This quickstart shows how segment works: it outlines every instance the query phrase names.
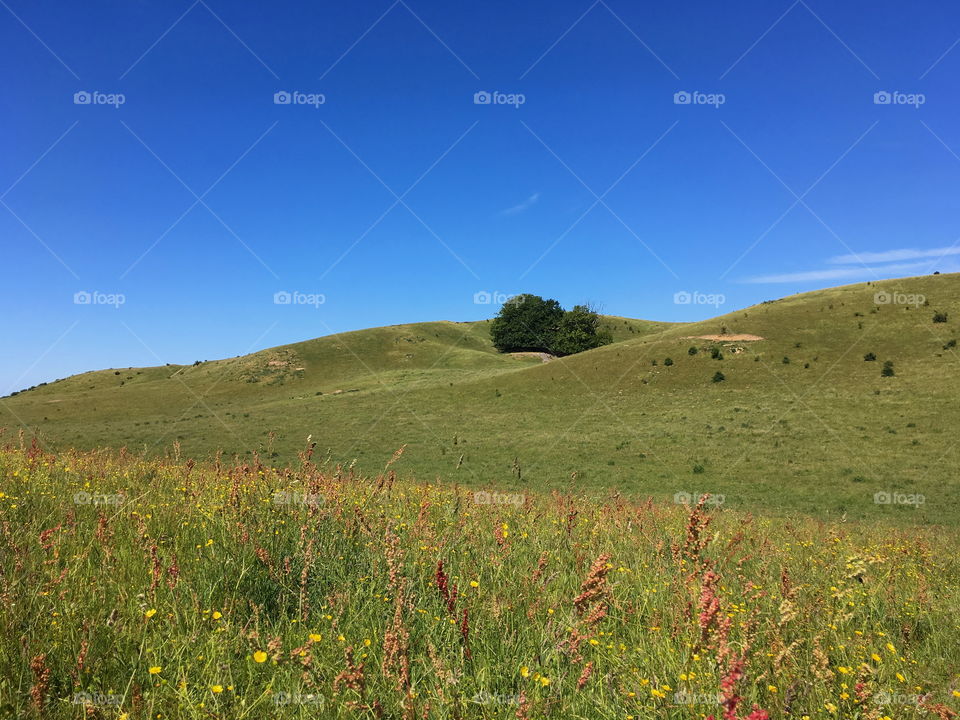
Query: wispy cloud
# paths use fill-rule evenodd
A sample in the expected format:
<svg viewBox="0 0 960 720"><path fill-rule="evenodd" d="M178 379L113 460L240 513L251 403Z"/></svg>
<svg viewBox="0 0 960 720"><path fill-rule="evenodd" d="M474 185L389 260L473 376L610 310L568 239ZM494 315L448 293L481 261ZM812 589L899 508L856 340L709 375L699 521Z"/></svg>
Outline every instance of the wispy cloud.
<svg viewBox="0 0 960 720"><path fill-rule="evenodd" d="M538 202L540 196L540 192L536 192L519 204L504 210L498 214L502 216L511 216L519 214L523 212Z"/></svg>
<svg viewBox="0 0 960 720"><path fill-rule="evenodd" d="M874 266L863 266L823 269L799 272L758 276L747 278L743 282L755 284L768 284L810 282L826 280L887 278L894 275L921 270L927 270L931 267L929 262L916 262Z"/></svg>
<svg viewBox="0 0 960 720"><path fill-rule="evenodd" d="M939 259L947 256L960 255L960 247L956 245L944 248L920 250L916 249L900 249L878 252L870 252L856 253L838 256L828 259L829 264L859 264L897 262L922 259Z"/></svg>

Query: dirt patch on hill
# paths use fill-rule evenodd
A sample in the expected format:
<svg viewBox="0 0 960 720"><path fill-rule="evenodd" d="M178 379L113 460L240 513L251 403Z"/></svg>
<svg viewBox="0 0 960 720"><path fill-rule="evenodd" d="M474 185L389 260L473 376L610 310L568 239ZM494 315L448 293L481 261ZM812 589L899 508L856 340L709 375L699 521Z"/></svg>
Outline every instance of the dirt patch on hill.
<svg viewBox="0 0 960 720"><path fill-rule="evenodd" d="M545 352L530 352L516 352L508 353L511 357L526 358L526 357L533 358L539 358L544 364L552 360L556 359L556 356Z"/></svg>
<svg viewBox="0 0 960 720"><path fill-rule="evenodd" d="M757 341L764 340L764 337L750 334L716 334L714 335L686 336L684 339L701 339L715 341Z"/></svg>

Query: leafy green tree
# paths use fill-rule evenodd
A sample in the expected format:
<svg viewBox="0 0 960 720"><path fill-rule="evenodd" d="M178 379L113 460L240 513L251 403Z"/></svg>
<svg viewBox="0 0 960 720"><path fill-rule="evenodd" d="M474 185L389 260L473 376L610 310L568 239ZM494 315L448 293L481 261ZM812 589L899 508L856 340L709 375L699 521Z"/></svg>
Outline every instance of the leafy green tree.
<svg viewBox="0 0 960 720"><path fill-rule="evenodd" d="M569 355L598 347L613 341L608 331L600 328L601 317L587 305L577 305L571 310L565 313L561 319L555 336L550 348L551 353L558 355Z"/></svg>
<svg viewBox="0 0 960 720"><path fill-rule="evenodd" d="M490 331L494 346L501 352L511 352L534 351L549 352L564 314L563 309L556 300L546 300L533 294L522 294L512 297L503 304L497 317L492 321Z"/></svg>

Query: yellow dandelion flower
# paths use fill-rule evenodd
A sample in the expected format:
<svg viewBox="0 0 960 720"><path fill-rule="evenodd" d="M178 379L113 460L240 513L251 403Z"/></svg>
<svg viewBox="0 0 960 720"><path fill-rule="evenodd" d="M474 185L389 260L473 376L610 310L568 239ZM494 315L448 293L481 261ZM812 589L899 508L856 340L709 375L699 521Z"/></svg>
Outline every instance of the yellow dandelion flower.
<svg viewBox="0 0 960 720"><path fill-rule="evenodd" d="M522 666L520 669L520 673L522 677L526 678L529 677L530 673L529 668L526 666Z"/></svg>
<svg viewBox="0 0 960 720"><path fill-rule="evenodd" d="M218 619L222 618L222 614L218 611L214 611L212 614L212 618L215 620L220 620Z"/></svg>
<svg viewBox="0 0 960 720"><path fill-rule="evenodd" d="M253 657L254 661L258 663L262 663L267 660L267 656L266 652L262 651L257 651L253 653Z"/></svg>
<svg viewBox="0 0 960 720"><path fill-rule="evenodd" d="M309 634L309 640L312 642L320 642L322 639L322 635L318 633L313 633Z"/></svg>
<svg viewBox="0 0 960 720"><path fill-rule="evenodd" d="M212 685L210 689L214 694L222 693L224 689L222 685Z"/></svg>
<svg viewBox="0 0 960 720"><path fill-rule="evenodd" d="M478 588L480 583L474 580L471 580L470 583L469 583L472 588Z"/></svg>
<svg viewBox="0 0 960 720"><path fill-rule="evenodd" d="M148 670L149 674L156 675L154 674L158 674L161 672L162 668L161 666L151 666Z"/></svg>
<svg viewBox="0 0 960 720"><path fill-rule="evenodd" d="M157 610L153 608L147 610L144 614L147 619L151 618L156 614Z"/></svg>
<svg viewBox="0 0 960 720"><path fill-rule="evenodd" d="M546 677L541 677L539 681L541 685L545 687L549 685L550 683L550 679Z"/></svg>

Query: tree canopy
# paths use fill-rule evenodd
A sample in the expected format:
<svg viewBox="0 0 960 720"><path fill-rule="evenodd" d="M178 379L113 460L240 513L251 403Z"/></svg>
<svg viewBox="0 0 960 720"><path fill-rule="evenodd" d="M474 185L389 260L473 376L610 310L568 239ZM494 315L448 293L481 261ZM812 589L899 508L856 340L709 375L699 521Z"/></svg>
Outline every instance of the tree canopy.
<svg viewBox="0 0 960 720"><path fill-rule="evenodd" d="M539 351L559 355L569 355L613 342L610 333L600 327L601 317L587 305L578 305L569 311L564 311L557 301L530 294L522 294L511 298L505 303L491 325L491 338L496 348L501 352Z"/></svg>

